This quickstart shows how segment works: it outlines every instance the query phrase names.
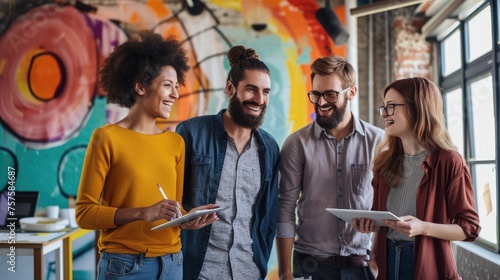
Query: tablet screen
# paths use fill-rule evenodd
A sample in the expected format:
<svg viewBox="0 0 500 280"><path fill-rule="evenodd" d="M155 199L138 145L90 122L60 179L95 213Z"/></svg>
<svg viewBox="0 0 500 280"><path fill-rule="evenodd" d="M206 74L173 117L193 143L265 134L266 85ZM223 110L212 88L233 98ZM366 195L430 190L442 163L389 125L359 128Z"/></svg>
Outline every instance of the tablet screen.
<svg viewBox="0 0 500 280"><path fill-rule="evenodd" d="M385 219L392 220L401 220L397 216L390 212L386 211L372 211L368 210L346 209L330 208L326 208L326 210L334 215L350 224L351 224L353 218L367 218L375 220L375 224L378 226L387 226L381 221Z"/></svg>
<svg viewBox="0 0 500 280"><path fill-rule="evenodd" d="M155 230L167 227L178 226L182 225L181 224L186 222L204 215L207 214L219 212L227 208L216 207L218 208L215 208L199 210L189 213L179 218L172 220L160 225L154 227L150 230Z"/></svg>

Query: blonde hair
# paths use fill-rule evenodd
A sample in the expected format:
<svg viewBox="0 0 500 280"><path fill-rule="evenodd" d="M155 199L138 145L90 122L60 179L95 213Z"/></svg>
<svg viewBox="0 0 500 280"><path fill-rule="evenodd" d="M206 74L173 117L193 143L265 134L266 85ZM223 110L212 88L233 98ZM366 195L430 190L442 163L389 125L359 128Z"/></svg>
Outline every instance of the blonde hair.
<svg viewBox="0 0 500 280"><path fill-rule="evenodd" d="M445 119L443 109L443 101L440 90L433 82L428 79L420 77L415 77L397 80L386 86L383 92L384 99L389 90L393 89L399 93L405 100L406 106L402 107L405 111L410 124L413 128L413 133L419 144L426 148L430 152L438 150L456 150L451 140L451 138L445 126ZM403 170L403 146L400 138L386 135L385 139L377 148L377 154L374 160L374 174L383 176L391 186L395 186L401 178Z"/></svg>

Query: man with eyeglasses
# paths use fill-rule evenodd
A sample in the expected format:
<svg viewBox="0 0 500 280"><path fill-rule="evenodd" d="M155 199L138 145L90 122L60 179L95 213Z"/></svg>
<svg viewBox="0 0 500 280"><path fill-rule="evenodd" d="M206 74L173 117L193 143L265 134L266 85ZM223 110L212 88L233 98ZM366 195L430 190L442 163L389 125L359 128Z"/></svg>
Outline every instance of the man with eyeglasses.
<svg viewBox="0 0 500 280"><path fill-rule="evenodd" d="M337 208L370 210L372 205L373 191L371 184L372 175L371 166L376 147L382 140L384 131L355 117L348 106L357 93L354 68L341 56L329 56L316 59L311 66L312 91L307 94L310 102L314 104L316 119L310 124L290 135L283 144L280 159L280 181L277 235L277 245L280 279L374 279L374 274L368 266L371 235L358 233L351 225L327 212L324 208Z"/></svg>

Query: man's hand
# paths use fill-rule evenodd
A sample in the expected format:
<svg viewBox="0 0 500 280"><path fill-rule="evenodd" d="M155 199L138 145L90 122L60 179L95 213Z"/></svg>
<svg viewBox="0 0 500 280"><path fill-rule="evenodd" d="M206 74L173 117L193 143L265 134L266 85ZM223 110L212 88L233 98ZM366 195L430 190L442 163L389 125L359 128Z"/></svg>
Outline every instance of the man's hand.
<svg viewBox="0 0 500 280"><path fill-rule="evenodd" d="M380 229L380 227L375 225L375 221L371 219L365 218L353 218L352 220L352 224L355 229L359 232L363 233L367 233L378 232Z"/></svg>
<svg viewBox="0 0 500 280"><path fill-rule="evenodd" d="M211 224L216 221L218 220L217 214L215 213L210 213L186 222L182 224L181 225L181 229L192 230L196 230L204 227ZM207 204L209 205L205 205L197 207L192 209L189 213L199 210L210 209L218 207L218 205L214 204Z"/></svg>

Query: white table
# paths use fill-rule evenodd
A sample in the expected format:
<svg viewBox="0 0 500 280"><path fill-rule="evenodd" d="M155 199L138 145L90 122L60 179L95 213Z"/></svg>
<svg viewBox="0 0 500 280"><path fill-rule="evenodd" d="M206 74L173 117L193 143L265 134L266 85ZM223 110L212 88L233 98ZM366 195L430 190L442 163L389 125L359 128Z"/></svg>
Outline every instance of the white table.
<svg viewBox="0 0 500 280"><path fill-rule="evenodd" d="M65 279L72 280L72 242L77 239L93 231L78 228L72 229L69 228L60 232L44 233L16 233L16 244L8 244L8 232L0 232L0 257L7 257L11 246L15 246L16 259L20 256L31 256L33 259L34 280L44 280L43 261L45 255L55 251L56 259L56 279L61 280ZM9 271L1 271L0 275L8 275ZM16 261L16 270L23 269Z"/></svg>

